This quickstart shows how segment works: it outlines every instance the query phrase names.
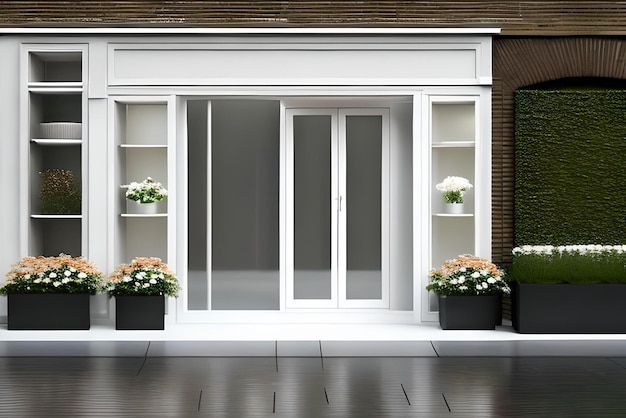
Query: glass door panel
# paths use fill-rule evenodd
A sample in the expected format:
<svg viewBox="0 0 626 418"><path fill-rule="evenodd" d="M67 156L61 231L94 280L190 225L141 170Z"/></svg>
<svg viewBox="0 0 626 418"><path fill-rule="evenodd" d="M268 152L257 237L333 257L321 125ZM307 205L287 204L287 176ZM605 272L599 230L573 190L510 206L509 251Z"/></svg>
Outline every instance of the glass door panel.
<svg viewBox="0 0 626 418"><path fill-rule="evenodd" d="M299 115L293 119L294 138L294 299L331 299L331 294L331 167L331 115L315 115L311 116Z"/></svg>
<svg viewBox="0 0 626 418"><path fill-rule="evenodd" d="M336 169L335 135L336 112L319 109L314 112L294 110L288 110L288 151L290 155L289 191L293 205L289 219L292 243L289 247L292 277L287 286L289 306L296 307L322 307L336 305L336 215L333 209L333 198L337 192L336 184L333 180Z"/></svg>
<svg viewBox="0 0 626 418"><path fill-rule="evenodd" d="M346 186L344 213L346 217L346 299L382 299L382 261L381 230L382 184L381 179L382 167L382 117L377 115L367 116L349 116L345 117L346 174L345 178Z"/></svg>

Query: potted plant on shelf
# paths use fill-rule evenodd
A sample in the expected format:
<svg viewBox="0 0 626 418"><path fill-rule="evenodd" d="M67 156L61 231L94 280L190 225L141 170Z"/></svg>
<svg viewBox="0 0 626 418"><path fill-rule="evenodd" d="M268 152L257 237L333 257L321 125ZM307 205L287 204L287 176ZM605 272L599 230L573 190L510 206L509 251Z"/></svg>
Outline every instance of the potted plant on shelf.
<svg viewBox="0 0 626 418"><path fill-rule="evenodd" d="M109 277L104 289L110 297L115 297L116 303L116 330L164 330L165 296L177 296L180 289L176 276L161 259L154 257L137 257L129 263L119 265Z"/></svg>
<svg viewBox="0 0 626 418"><path fill-rule="evenodd" d="M58 215L77 214L81 214L81 193L80 188L75 179L74 174L71 170L57 169L49 169L41 172L40 205L41 213Z"/></svg>
<svg viewBox="0 0 626 418"><path fill-rule="evenodd" d="M445 205L446 212L452 214L459 214L463 213L464 194L473 187L469 180L463 177L453 176L449 176L435 186L437 190L442 192Z"/></svg>
<svg viewBox="0 0 626 418"><path fill-rule="evenodd" d="M7 295L8 309L8 330L85 330L90 328L89 304L91 295L96 294L102 285L102 274L93 263L81 257L74 257L62 254L57 257L23 257L6 275L7 281L0 289L0 293Z"/></svg>
<svg viewBox="0 0 626 418"><path fill-rule="evenodd" d="M513 248L513 258L509 276L513 282L512 305L512 320L514 328L521 333L626 333L626 245L574 245L554 246L550 245L538 246L525 245Z"/></svg>
<svg viewBox="0 0 626 418"><path fill-rule="evenodd" d="M160 182L157 182L150 177L148 177L141 182L131 182L130 184L121 186L127 189L125 195L128 200L129 205L127 207L128 213L147 214L154 214L159 212L158 203L167 197L167 191Z"/></svg>
<svg viewBox="0 0 626 418"><path fill-rule="evenodd" d="M439 321L442 329L494 329L501 321L501 295L511 292L508 284L504 279L504 272L491 262L486 259L468 255L461 255L452 260L445 261L440 269L431 271L429 275L430 279L427 289L433 292L439 296Z"/></svg>

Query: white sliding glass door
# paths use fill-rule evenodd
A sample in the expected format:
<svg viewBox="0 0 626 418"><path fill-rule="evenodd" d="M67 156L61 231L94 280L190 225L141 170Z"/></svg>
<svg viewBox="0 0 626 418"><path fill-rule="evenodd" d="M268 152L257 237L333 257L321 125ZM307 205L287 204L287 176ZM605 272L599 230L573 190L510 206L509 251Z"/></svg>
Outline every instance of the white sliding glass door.
<svg viewBox="0 0 626 418"><path fill-rule="evenodd" d="M387 109L369 108L358 109L328 108L302 109L286 109L286 182L287 218L286 257L287 265L286 278L287 308L389 308L389 279L388 209L389 114Z"/></svg>

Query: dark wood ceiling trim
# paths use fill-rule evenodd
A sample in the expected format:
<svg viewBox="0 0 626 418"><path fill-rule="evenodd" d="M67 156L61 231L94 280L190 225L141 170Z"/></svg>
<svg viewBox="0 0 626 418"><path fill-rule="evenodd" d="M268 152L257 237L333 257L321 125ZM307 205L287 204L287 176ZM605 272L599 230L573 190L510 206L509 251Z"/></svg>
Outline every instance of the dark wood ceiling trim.
<svg viewBox="0 0 626 418"><path fill-rule="evenodd" d="M626 2L589 0L575 1L335 1L295 0L260 1L212 1L189 0L179 1L0 1L0 26L144 26L148 25L213 27L230 26L275 26L314 27L351 26L462 27L501 27L504 35L595 35L626 34Z"/></svg>

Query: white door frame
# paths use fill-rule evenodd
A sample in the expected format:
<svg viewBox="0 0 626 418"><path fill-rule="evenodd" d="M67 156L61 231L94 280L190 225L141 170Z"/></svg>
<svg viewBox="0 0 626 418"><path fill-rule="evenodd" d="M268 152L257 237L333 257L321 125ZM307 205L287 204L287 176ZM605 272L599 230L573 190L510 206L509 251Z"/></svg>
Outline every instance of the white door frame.
<svg viewBox="0 0 626 418"><path fill-rule="evenodd" d="M285 303L287 309L308 308L389 308L389 204L389 142L390 134L389 109L373 107L369 108L317 108L285 108L285 161L281 166L285 167L284 178L286 201L285 265L286 269L285 282ZM300 115L327 115L331 117L331 244L331 299L295 299L294 294L294 174L294 136L293 117ZM381 262L382 286L380 299L348 299L346 281L347 277L347 211L346 156L346 116L377 115L382 116L381 218Z"/></svg>

